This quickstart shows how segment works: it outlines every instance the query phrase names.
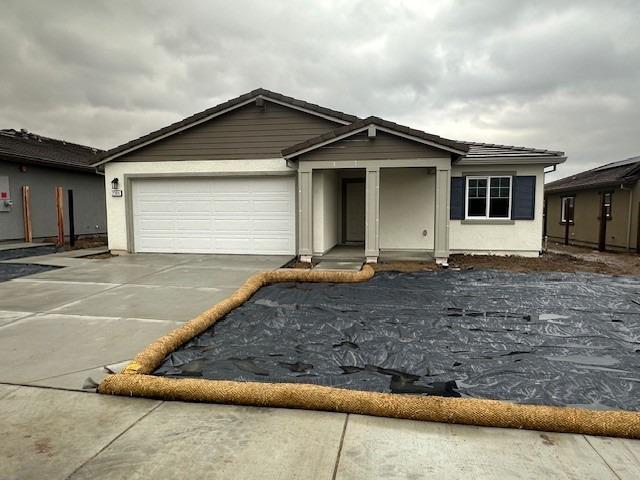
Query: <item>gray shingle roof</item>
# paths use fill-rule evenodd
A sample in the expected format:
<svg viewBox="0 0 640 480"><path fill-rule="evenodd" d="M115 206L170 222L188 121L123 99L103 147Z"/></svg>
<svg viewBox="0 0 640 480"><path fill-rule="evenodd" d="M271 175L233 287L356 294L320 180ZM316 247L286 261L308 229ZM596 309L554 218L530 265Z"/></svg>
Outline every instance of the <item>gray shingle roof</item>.
<svg viewBox="0 0 640 480"><path fill-rule="evenodd" d="M402 133L447 147L462 152L466 152L469 148L464 144L422 131L403 126L374 116L371 116L364 119L355 121L351 124L340 127L287 148L282 150L283 156L291 155L331 140L353 131L357 130L372 124Z"/></svg>
<svg viewBox="0 0 640 480"><path fill-rule="evenodd" d="M545 193L553 193L566 192L583 189L609 187L633 183L640 179L640 156L636 156L622 161L614 162L568 177L551 182L545 185Z"/></svg>
<svg viewBox="0 0 640 480"><path fill-rule="evenodd" d="M358 121L358 117L287 96L261 88L252 91L200 112L167 126L113 148L103 153L100 158L107 158L122 152L136 147L153 140L166 134L199 121L200 120L245 102L259 96L269 99L280 101L324 115L348 122Z"/></svg>
<svg viewBox="0 0 640 480"><path fill-rule="evenodd" d="M100 150L85 146L42 136L22 130L6 129L0 131L0 159L70 169L96 171L91 165L97 161Z"/></svg>
<svg viewBox="0 0 640 480"><path fill-rule="evenodd" d="M442 145L454 150L464 153L464 158L472 159L493 158L524 158L557 157L564 160L564 153L555 151L531 148L473 142L451 140L419 130L414 129L381 119L374 116L362 119L356 116L300 100L261 88L252 91L145 135L113 148L101 154L95 163L104 163L113 157L159 139L166 135L189 126L216 114L239 105L259 96L290 104L349 124L327 132L321 135L284 149L281 154L288 155L326 141L370 123L382 126L396 131Z"/></svg>
<svg viewBox="0 0 640 480"><path fill-rule="evenodd" d="M508 157L549 157L551 156L564 157L564 152L516 146L483 143L477 142L460 141L458 142L466 145L470 148L465 158Z"/></svg>

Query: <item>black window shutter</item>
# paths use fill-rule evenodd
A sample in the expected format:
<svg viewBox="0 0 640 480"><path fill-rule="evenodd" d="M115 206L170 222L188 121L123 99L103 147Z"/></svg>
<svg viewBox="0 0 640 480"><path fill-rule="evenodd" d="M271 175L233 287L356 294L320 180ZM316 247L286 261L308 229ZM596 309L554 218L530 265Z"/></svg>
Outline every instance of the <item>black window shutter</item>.
<svg viewBox="0 0 640 480"><path fill-rule="evenodd" d="M465 177L451 177L451 188L450 211L450 219L455 220L460 220L464 219L465 211Z"/></svg>
<svg viewBox="0 0 640 480"><path fill-rule="evenodd" d="M513 176L512 199L512 207L511 218L514 220L533 220L535 216L535 200L536 180L536 176Z"/></svg>

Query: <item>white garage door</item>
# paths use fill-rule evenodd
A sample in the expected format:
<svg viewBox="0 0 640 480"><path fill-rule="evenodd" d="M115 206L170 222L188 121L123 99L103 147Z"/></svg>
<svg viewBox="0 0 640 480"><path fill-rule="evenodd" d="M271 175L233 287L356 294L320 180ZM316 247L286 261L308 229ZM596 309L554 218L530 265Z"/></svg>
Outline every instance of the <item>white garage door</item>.
<svg viewBox="0 0 640 480"><path fill-rule="evenodd" d="M135 252L256 254L295 254L295 185L293 177L266 177L260 178L230 177L200 178L142 179L133 181L133 207Z"/></svg>

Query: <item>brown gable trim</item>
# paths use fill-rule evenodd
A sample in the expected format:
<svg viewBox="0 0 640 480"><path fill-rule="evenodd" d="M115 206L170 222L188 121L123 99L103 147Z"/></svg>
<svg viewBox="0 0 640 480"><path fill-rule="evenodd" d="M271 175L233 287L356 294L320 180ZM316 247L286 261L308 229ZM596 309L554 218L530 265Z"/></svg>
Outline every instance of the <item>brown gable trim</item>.
<svg viewBox="0 0 640 480"><path fill-rule="evenodd" d="M452 152L461 155L465 155L469 148L467 145L451 140L384 120L378 117L372 116L365 119L355 121L349 125L337 128L318 136L282 150L282 155L286 158L290 158L302 154L364 131L373 125L388 133L394 134L438 148Z"/></svg>
<svg viewBox="0 0 640 480"><path fill-rule="evenodd" d="M260 88L203 111L143 136L104 152L101 156L101 160L93 165L97 166L172 135L246 105L258 99L262 99L322 117L344 125L356 121L358 117L342 112L330 109L264 89Z"/></svg>

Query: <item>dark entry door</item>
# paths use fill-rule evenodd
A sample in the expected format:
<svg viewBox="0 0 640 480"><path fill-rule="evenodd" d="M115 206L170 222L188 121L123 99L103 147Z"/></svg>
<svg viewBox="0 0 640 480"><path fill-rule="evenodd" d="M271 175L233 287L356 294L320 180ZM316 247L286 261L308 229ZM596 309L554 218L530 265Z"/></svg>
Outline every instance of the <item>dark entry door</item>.
<svg viewBox="0 0 640 480"><path fill-rule="evenodd" d="M343 243L364 243L365 237L365 183L363 179L343 179L342 209L343 217L342 221L343 231Z"/></svg>

